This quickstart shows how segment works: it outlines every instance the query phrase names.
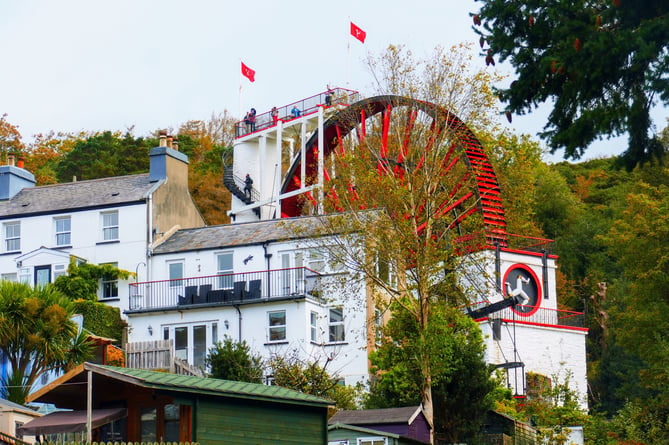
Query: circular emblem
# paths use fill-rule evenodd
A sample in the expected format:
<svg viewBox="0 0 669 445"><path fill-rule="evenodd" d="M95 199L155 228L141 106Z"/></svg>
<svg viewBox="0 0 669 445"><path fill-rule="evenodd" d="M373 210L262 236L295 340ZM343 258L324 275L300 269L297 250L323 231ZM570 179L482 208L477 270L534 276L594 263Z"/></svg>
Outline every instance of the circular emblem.
<svg viewBox="0 0 669 445"><path fill-rule="evenodd" d="M525 265L521 264L517 264L510 267L506 272L504 279L505 296L508 298L513 297L520 299L520 303L511 308L519 315L526 316L533 314L539 307L541 300L541 289L538 278L532 269Z"/></svg>

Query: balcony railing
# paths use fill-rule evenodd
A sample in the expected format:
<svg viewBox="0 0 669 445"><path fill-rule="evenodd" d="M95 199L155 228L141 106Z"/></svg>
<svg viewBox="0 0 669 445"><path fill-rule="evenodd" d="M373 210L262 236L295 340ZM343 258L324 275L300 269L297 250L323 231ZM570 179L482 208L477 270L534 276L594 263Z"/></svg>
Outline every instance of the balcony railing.
<svg viewBox="0 0 669 445"><path fill-rule="evenodd" d="M531 312L532 306L515 305L515 309L507 308L496 312L489 317L492 318L501 318L507 320L514 320L520 323L529 323L541 325L563 327L584 328L584 313L578 312L545 308L539 308L535 311ZM479 303L469 308L472 309L478 309L488 303ZM522 314L526 312L531 315Z"/></svg>
<svg viewBox="0 0 669 445"><path fill-rule="evenodd" d="M190 307L198 305L213 305L251 303L275 299L308 296L319 297L320 273L304 267L274 270L225 274L169 280L133 283L130 284L129 311L142 310L173 309Z"/></svg>
<svg viewBox="0 0 669 445"><path fill-rule="evenodd" d="M350 90L343 88L333 88L330 93L324 92L315 95L277 108L277 120L288 121L296 118L294 117L291 110L295 107L300 111L300 116L304 116L316 112L320 106L341 105L350 105L360 100L360 94L356 91ZM242 120L235 124L235 139L248 134L266 129L277 124L271 115L271 111L256 115L255 126L253 130Z"/></svg>

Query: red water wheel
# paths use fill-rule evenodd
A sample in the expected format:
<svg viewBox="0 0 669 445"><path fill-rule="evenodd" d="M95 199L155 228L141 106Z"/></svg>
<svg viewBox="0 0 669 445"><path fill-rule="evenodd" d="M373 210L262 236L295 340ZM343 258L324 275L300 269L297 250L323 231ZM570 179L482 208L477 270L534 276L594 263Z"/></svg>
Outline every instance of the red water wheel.
<svg viewBox="0 0 669 445"><path fill-rule="evenodd" d="M346 167L336 163L337 158L356 150L374 153L369 168L384 174L400 177L437 164L438 171L429 173L439 176L440 196L445 196L431 211L448 220L448 226L460 226L468 219L476 219L481 222L489 241L504 241L506 224L499 186L495 173L479 141L459 118L444 108L425 102L397 96L379 96L360 101L330 117L324 124L323 135L323 177L325 198L332 200L355 199L364 207L365 197L358 195L353 178L347 190L334 190L332 178L335 174L346 175ZM299 153L286 173L282 187L283 195L318 182L318 131L306 142L305 160ZM282 199L282 217L293 217L313 213L317 203L315 194L307 192ZM428 163L429 156L439 156L438 163L433 159ZM419 208L414 214L419 218L423 209ZM301 166L305 163L304 174Z"/></svg>

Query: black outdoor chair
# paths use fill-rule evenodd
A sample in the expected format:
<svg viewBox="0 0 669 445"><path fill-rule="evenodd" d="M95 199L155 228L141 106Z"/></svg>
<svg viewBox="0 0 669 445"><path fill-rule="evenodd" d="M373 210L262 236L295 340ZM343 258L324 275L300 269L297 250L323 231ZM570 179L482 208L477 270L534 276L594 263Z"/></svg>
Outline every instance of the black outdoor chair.
<svg viewBox="0 0 669 445"><path fill-rule="evenodd" d="M212 285L208 284L206 285L200 285L199 288L199 292L194 298L194 304L206 303L207 301L207 296L210 291L211 291L212 287Z"/></svg>
<svg viewBox="0 0 669 445"><path fill-rule="evenodd" d="M244 281L239 281L234 283L233 298L234 301L239 301L243 300L246 293L246 282Z"/></svg>
<svg viewBox="0 0 669 445"><path fill-rule="evenodd" d="M245 298L245 299L249 300L254 299L259 299L261 296L261 285L262 281L260 280L251 280L249 283L249 289L248 293Z"/></svg>

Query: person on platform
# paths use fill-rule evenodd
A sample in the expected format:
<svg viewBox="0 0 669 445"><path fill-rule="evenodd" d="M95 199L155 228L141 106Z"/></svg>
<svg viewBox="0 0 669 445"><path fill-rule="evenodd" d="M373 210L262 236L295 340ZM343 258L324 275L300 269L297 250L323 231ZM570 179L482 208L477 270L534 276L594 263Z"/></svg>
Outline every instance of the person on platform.
<svg viewBox="0 0 669 445"><path fill-rule="evenodd" d="M245 179L244 183L245 183L244 189L244 193L246 197L251 197L251 193L252 189L253 181L249 174L247 172Z"/></svg>
<svg viewBox="0 0 669 445"><path fill-rule="evenodd" d="M249 114L251 113L247 112L244 118L244 122L246 130L247 133L251 132L251 124Z"/></svg>
<svg viewBox="0 0 669 445"><path fill-rule="evenodd" d="M329 107L330 106L332 105L332 96L334 93L333 89L329 86L331 85L327 85L327 89L325 99L325 105Z"/></svg>
<svg viewBox="0 0 669 445"><path fill-rule="evenodd" d="M297 107L295 104L294 106L291 110L291 113L294 119L295 118L300 117L301 112Z"/></svg>
<svg viewBox="0 0 669 445"><path fill-rule="evenodd" d="M256 112L255 108L251 108L250 112L249 113L250 131L253 132L255 131L256 125Z"/></svg>
<svg viewBox="0 0 669 445"><path fill-rule="evenodd" d="M278 121L278 111L276 107L273 107L271 111L271 114L273 125L276 125Z"/></svg>

